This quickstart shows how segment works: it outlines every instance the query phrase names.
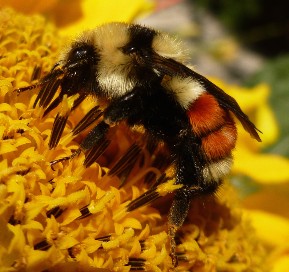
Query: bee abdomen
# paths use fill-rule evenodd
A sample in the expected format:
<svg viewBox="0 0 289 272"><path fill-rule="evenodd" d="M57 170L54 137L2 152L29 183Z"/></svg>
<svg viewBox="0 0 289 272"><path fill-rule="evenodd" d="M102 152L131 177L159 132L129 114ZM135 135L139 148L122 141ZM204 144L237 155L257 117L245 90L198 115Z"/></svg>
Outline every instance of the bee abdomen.
<svg viewBox="0 0 289 272"><path fill-rule="evenodd" d="M237 135L236 127L233 120L226 120L226 122L220 127L217 130L213 131L202 137L201 141L202 143L202 149L206 155L206 156L210 161L214 161L218 160L223 159L231 155L231 152L234 148L236 143ZM228 119L232 119L228 112Z"/></svg>
<svg viewBox="0 0 289 272"><path fill-rule="evenodd" d="M235 146L237 134L235 123L233 119L228 111L221 108L215 98L211 95L207 93L204 93L193 103L190 106L188 110L188 115L194 134L201 138L202 149L206 156L210 161L214 161L218 160L223 159L231 155L231 151Z"/></svg>
<svg viewBox="0 0 289 272"><path fill-rule="evenodd" d="M230 170L232 161L232 157L231 153L235 146L237 137L237 132L234 120L230 114L230 112L221 108L215 98L211 95L207 93L204 93L195 101L190 106L187 112L194 134L201 138L202 151L207 159L207 164L204 169L204 173L205 180L215 180L222 179Z"/></svg>

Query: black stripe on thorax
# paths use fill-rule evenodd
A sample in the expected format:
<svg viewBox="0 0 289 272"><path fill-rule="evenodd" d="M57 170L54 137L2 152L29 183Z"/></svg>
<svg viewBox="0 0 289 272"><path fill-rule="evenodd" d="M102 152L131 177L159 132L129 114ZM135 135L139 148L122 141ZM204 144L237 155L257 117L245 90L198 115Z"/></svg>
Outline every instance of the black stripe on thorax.
<svg viewBox="0 0 289 272"><path fill-rule="evenodd" d="M157 33L155 30L145 27L141 26L137 24L133 24L129 27L128 31L130 39L129 45L136 48L151 48L152 46L152 42Z"/></svg>

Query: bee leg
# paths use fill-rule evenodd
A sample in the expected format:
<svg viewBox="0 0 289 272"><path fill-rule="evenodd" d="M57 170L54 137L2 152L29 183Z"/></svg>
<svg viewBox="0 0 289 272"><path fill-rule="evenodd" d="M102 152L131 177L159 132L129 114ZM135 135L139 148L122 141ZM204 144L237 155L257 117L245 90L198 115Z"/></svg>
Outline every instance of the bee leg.
<svg viewBox="0 0 289 272"><path fill-rule="evenodd" d="M173 201L172 206L171 206L168 218L168 231L170 246L170 255L172 259L172 263L175 268L178 264L178 261L176 253L176 244L175 239L176 233L178 230L183 224L187 216L189 209L192 197L192 191L186 186L185 186L180 189L176 191Z"/></svg>
<svg viewBox="0 0 289 272"><path fill-rule="evenodd" d="M127 120L129 125L133 125L140 117L143 113L143 99L141 95L141 90L140 92L138 88L135 88L134 90L129 93L122 96L112 101L109 106L108 106L104 112L104 121L109 124L114 125L114 124L123 120Z"/></svg>
<svg viewBox="0 0 289 272"><path fill-rule="evenodd" d="M83 151L84 152L90 149L99 143L105 136L110 126L106 123L102 121L90 131L80 144L80 148L75 151L69 156L64 157L50 162L50 167L51 165L52 170L54 170L54 165L60 162L65 161L72 159L77 156Z"/></svg>
<svg viewBox="0 0 289 272"><path fill-rule="evenodd" d="M69 160L80 154L81 151L85 152L91 149L102 141L103 141L110 127L120 121L127 119L131 120L138 116L142 111L141 107L137 107L135 106L141 104L141 98L136 88L132 92L114 100L110 104L105 110L103 114L103 120L90 131L80 144L80 148L72 153L72 155L52 161L51 164L53 170L53 166L59 162ZM94 154L89 154L85 161L89 161L89 165L91 162L91 157Z"/></svg>
<svg viewBox="0 0 289 272"><path fill-rule="evenodd" d="M141 98L138 94L137 90L133 90L132 92L114 100L110 104L105 110L103 114L103 120L96 127L92 129L80 144L81 150L86 151L93 147L97 144L104 138L108 131L110 127L123 120L128 119L137 115L141 112L141 108L136 106L141 102L137 101L141 99Z"/></svg>
<svg viewBox="0 0 289 272"><path fill-rule="evenodd" d="M176 251L176 244L175 240L176 232L180 229L184 222L188 214L191 202L194 197L205 195L212 194L216 191L222 181L216 180L206 184L203 183L201 186L196 185L192 186L185 185L181 188L176 191L171 208L169 213L168 220L168 231L170 246L170 255L172 259L172 263L175 268L178 264L178 261Z"/></svg>

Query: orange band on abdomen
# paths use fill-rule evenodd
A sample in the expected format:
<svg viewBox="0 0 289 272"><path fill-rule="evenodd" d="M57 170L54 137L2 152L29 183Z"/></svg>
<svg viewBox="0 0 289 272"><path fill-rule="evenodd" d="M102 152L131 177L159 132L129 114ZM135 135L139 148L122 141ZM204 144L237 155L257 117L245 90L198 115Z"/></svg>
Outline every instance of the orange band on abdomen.
<svg viewBox="0 0 289 272"><path fill-rule="evenodd" d="M224 158L230 155L232 150L235 146L237 137L237 132L234 123L226 123L219 129L213 132L202 138L202 148L208 158L209 159L213 161Z"/></svg>
<svg viewBox="0 0 289 272"><path fill-rule="evenodd" d="M205 93L200 96L196 101L192 103L188 109L187 113L193 130L198 136L205 135L209 132L214 130L222 125L224 121L223 117L225 114L223 109L219 105L215 98L211 94Z"/></svg>
<svg viewBox="0 0 289 272"><path fill-rule="evenodd" d="M230 155L232 150L235 146L237 135L237 133L234 121L229 111L224 110L213 96L207 93L200 96L189 108L187 113L194 133L202 139L202 148L208 158L213 161L217 160L222 159Z"/></svg>

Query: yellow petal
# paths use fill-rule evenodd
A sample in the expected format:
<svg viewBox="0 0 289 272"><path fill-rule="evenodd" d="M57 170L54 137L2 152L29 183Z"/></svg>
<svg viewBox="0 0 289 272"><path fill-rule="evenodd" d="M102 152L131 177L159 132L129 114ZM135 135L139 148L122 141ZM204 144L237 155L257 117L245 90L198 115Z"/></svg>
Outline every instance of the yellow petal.
<svg viewBox="0 0 289 272"><path fill-rule="evenodd" d="M19 251L23 250L23 249L25 245L25 237L20 225L13 226L9 224L8 227L9 229L14 235L10 243L8 250L8 252L15 251Z"/></svg>
<svg viewBox="0 0 289 272"><path fill-rule="evenodd" d="M23 230L41 230L42 232L43 228L42 224L37 221L31 220L28 221L30 222L22 226Z"/></svg>
<svg viewBox="0 0 289 272"><path fill-rule="evenodd" d="M74 35L86 29L90 29L102 24L109 22L117 21L126 22L131 22L134 18L152 10L153 6L152 1L144 0L133 0L135 1L127 0L113 0L109 1L97 0L83 0L82 3L82 11L83 15L81 19L74 24L65 28L61 29L61 34L68 35ZM97 10L97 16L95 15Z"/></svg>
<svg viewBox="0 0 289 272"><path fill-rule="evenodd" d="M119 236L115 239L113 239L107 242L103 242L102 245L105 250L113 249L114 248L119 247L120 244L127 243L134 235L134 230L131 228L127 228L129 229L125 229L122 235Z"/></svg>
<svg viewBox="0 0 289 272"><path fill-rule="evenodd" d="M0 219L0 242L1 246L5 247L6 249L8 248L12 238L15 236L11 230L9 230L9 228L6 222L1 218Z"/></svg>
<svg viewBox="0 0 289 272"><path fill-rule="evenodd" d="M91 237L87 237L86 239L82 241L82 244L86 245L85 246L86 252L90 254L91 253L95 252L101 245L101 242L96 240L95 239Z"/></svg>
<svg viewBox="0 0 289 272"><path fill-rule="evenodd" d="M257 182L269 184L272 183L281 183L289 181L289 160L280 156L276 155L266 154L258 154L252 153L247 150L239 148L241 149L237 149L234 155L235 159L234 164L232 169L233 173L246 175L257 181Z"/></svg>
<svg viewBox="0 0 289 272"><path fill-rule="evenodd" d="M44 1L30 0L23 1L15 0L1 0L0 3L1 6L5 6L10 5L8 6L12 7L17 10L25 13L30 14L37 12L43 12L48 10L57 3L57 0Z"/></svg>
<svg viewBox="0 0 289 272"><path fill-rule="evenodd" d="M10 93L13 88L11 82L7 79L1 79L0 82L0 96L3 97L4 97L9 91ZM1 68L3 68L2 66Z"/></svg>
<svg viewBox="0 0 289 272"><path fill-rule="evenodd" d="M151 243L147 243L146 246L145 250L143 250L140 256L141 258L148 259L153 259L155 257L157 250L156 246L154 245L156 244Z"/></svg>
<svg viewBox="0 0 289 272"><path fill-rule="evenodd" d="M6 154L17 150L17 149L13 143L5 142L2 141L0 144L0 155Z"/></svg>
<svg viewBox="0 0 289 272"><path fill-rule="evenodd" d="M1 112L8 111L12 111L12 106L6 103L2 103L1 105L0 103L0 110Z"/></svg>
<svg viewBox="0 0 289 272"><path fill-rule="evenodd" d="M256 230L256 235L262 240L266 243L272 246L278 246L285 245L289 239L289 219L273 214L268 213L258 210L244 210L244 216L248 218L251 222L253 226Z"/></svg>
<svg viewBox="0 0 289 272"><path fill-rule="evenodd" d="M27 222L28 222L33 219L38 215L39 215L46 205L47 204L28 202L30 203L25 203L25 207L27 211L26 212L26 218Z"/></svg>
<svg viewBox="0 0 289 272"><path fill-rule="evenodd" d="M67 249L72 247L80 243L79 242L79 241L74 238L75 237L70 236L66 235L68 236L64 236L58 239L57 244L58 248L61 249Z"/></svg>
<svg viewBox="0 0 289 272"><path fill-rule="evenodd" d="M88 207L89 211L93 214L97 213L103 210L108 203L115 197L115 195L112 191L108 191L102 198L97 201L92 201Z"/></svg>
<svg viewBox="0 0 289 272"><path fill-rule="evenodd" d="M17 138L14 145L17 147L27 144L31 143L31 142L28 138L21 136L23 137L19 137L18 140Z"/></svg>
<svg viewBox="0 0 289 272"><path fill-rule="evenodd" d="M26 257L27 267L26 266L27 271L41 271L44 267L44 265L47 266L47 260L48 260L50 255L51 249L47 250L49 251L33 250L32 249Z"/></svg>
<svg viewBox="0 0 289 272"><path fill-rule="evenodd" d="M140 221L134 218L125 218L127 219L123 220L121 224L126 228L129 227L135 229L142 229L142 226L140 222L138 222Z"/></svg>
<svg viewBox="0 0 289 272"><path fill-rule="evenodd" d="M289 265L289 255L285 256L281 258L280 258L274 262L273 266L271 271L274 272L283 272L288 271Z"/></svg>

